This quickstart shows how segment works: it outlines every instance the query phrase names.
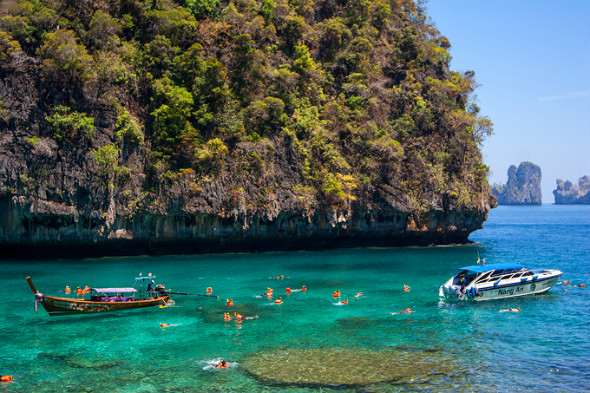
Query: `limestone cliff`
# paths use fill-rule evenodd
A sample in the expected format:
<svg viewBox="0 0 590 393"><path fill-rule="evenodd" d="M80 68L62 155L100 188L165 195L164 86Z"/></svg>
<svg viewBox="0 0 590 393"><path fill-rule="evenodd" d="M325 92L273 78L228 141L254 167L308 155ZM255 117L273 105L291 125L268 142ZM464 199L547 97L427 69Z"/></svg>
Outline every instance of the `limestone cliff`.
<svg viewBox="0 0 590 393"><path fill-rule="evenodd" d="M281 1L211 3L206 10L174 1L101 1L89 2L21 2L0 8L0 256L72 256L310 249L336 247L418 245L464 243L471 232L481 227L494 203L477 143L491 133L492 125L468 99L476 84L473 72L460 73L449 70L448 41L429 23L421 7L411 2L341 4L325 2L304 5ZM13 22L17 20L31 32L23 35Z"/></svg>
<svg viewBox="0 0 590 393"><path fill-rule="evenodd" d="M506 185L494 185L492 188L493 195L497 196L499 205L538 205L542 204L541 183L541 168L530 162L522 162L517 169L513 164L508 168L508 180Z"/></svg>
<svg viewBox="0 0 590 393"><path fill-rule="evenodd" d="M565 182L559 178L556 182L558 187L553 192L556 204L590 204L590 176L585 176L580 178L577 185L573 185L569 180Z"/></svg>

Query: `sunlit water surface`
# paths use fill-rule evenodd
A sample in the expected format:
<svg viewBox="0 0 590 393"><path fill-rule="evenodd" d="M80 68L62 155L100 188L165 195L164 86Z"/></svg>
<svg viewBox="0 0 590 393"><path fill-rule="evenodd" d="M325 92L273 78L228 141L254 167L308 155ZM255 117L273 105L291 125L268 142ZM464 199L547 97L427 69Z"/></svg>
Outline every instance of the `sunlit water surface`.
<svg viewBox="0 0 590 393"><path fill-rule="evenodd" d="M0 261L4 294L0 316L0 374L14 376L16 381L2 384L2 391L19 392L311 392L327 389L313 384L278 383L255 375L243 365L250 359L296 349L326 354L326 362L339 361L330 357L334 351L385 353L393 349L415 355L416 360L449 363L427 376L338 389L343 392L462 391L572 392L590 390L590 289L558 285L545 295L486 302L451 304L439 301L437 288L452 275L457 267L474 264L478 255L489 263L514 262L534 267L557 268L564 272L562 280L590 284L590 206L563 206L545 205L538 207L500 207L491 211L484 229L471 234L472 245L454 247L341 250L337 251L123 258L65 261ZM191 296L175 296L175 306L101 315L49 317L42 308L34 312L34 298L24 278L31 275L39 291L49 295L62 295L66 285L99 287L130 286L138 273L153 273L169 290L204 293L209 286L220 299ZM259 318L238 323L222 319L228 311ZM275 362L268 358L268 373L290 366L283 356ZM260 296L270 287L284 302L280 305ZM348 305L336 305L331 293L339 289ZM209 366L224 358L232 367L220 371ZM300 288L305 284L307 291L285 295L285 287ZM500 309L521 307L520 313L499 313ZM332 374L348 372L330 363ZM390 314L409 308L415 312L408 314ZM233 309L225 305L226 298L233 298ZM161 328L162 322L173 326Z"/></svg>

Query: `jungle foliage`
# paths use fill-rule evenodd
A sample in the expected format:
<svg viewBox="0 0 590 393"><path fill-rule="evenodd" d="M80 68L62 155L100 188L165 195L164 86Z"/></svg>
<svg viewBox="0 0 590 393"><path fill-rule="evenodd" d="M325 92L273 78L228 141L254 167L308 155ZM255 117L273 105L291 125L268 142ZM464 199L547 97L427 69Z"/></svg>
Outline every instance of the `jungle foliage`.
<svg viewBox="0 0 590 393"><path fill-rule="evenodd" d="M94 149L105 171L129 149L145 149L153 171L147 180L154 182L163 174L195 174L194 184L218 174L229 159L265 169L276 145L288 144L296 157L301 179L295 191L304 200L316 198L329 205L349 203L371 188L394 187L408 194L420 205L426 193L445 194L466 205L473 197L460 194L467 189L483 191L488 185L478 146L492 131L492 121L481 115L472 95L476 86L474 73L449 71L449 42L429 21L424 5L410 0L82 0L4 0L0 6L0 67L19 51L38 60L47 124L55 139L92 138L104 121L90 118L98 107L111 106L113 113L111 147ZM243 143L261 145L242 160L238 146Z"/></svg>

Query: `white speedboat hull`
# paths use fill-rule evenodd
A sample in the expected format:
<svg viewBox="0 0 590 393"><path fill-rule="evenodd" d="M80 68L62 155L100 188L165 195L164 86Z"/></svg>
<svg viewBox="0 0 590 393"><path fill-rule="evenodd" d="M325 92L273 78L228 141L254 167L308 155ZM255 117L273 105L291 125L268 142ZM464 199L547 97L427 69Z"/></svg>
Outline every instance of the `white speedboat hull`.
<svg viewBox="0 0 590 393"><path fill-rule="evenodd" d="M555 285L563 272L556 269L533 270L517 265L490 265L489 267L475 266L464 268L461 273L452 277L439 288L439 295L450 300L469 300L480 301L524 296L538 294L548 291Z"/></svg>

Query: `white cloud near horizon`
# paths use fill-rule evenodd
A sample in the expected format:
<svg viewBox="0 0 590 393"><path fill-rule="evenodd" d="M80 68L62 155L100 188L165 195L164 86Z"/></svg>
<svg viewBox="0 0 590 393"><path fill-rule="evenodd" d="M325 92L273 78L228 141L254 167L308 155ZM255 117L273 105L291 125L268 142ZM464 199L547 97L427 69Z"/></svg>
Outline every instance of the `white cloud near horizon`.
<svg viewBox="0 0 590 393"><path fill-rule="evenodd" d="M560 95L544 97L537 99L540 101L551 101L567 99L578 98L583 98L590 97L590 90L586 90L584 91L576 92L572 92L568 94L564 95Z"/></svg>

